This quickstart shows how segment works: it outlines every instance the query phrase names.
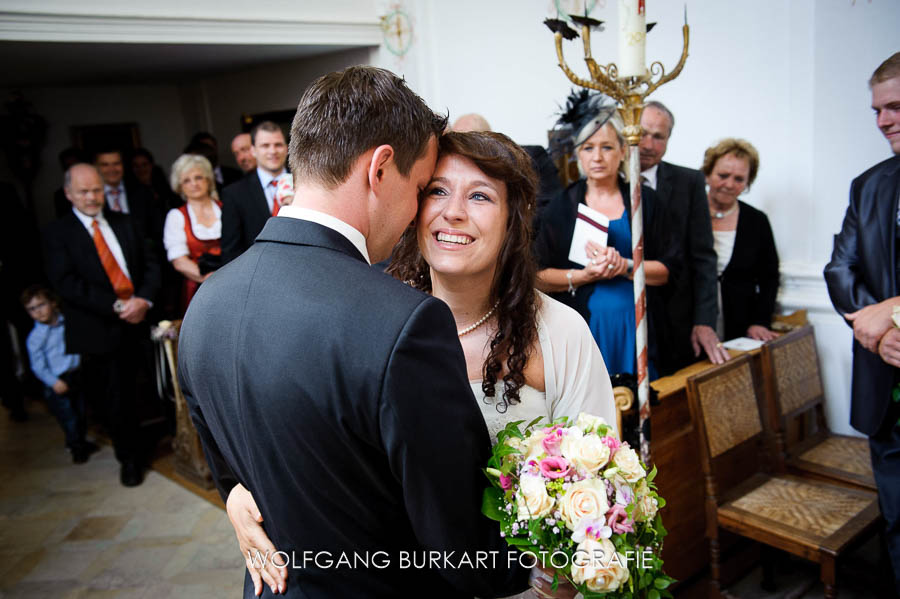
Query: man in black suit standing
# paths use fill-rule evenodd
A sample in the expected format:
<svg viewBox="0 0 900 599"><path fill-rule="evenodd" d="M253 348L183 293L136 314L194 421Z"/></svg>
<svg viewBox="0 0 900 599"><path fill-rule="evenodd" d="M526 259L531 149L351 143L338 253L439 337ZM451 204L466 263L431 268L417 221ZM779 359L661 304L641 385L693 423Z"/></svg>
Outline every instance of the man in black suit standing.
<svg viewBox="0 0 900 599"><path fill-rule="evenodd" d="M66 171L64 189L73 207L70 213L50 224L44 234L46 268L49 280L64 301L66 347L68 352L82 354L85 373L98 397L121 469L121 483L127 486L138 486L142 480L141 464L137 441L138 425L135 373L141 358L141 345L149 338L145 318L159 287L159 266L131 217L117 212L104 213L104 186L99 173L93 166L78 163Z"/></svg>
<svg viewBox="0 0 900 599"><path fill-rule="evenodd" d="M180 332L179 373L192 416L223 499L239 481L254 495L273 544L296 559L287 572L287 595L306 598L445 597L498 596L526 588L521 569L509 569L507 550L497 528L480 514L484 464L491 451L486 426L471 393L455 323L447 305L371 268L370 263L385 259L416 213L418 195L428 183L436 162L437 138L447 125L393 73L370 67L353 67L318 78L303 94L292 126L290 154L295 183L294 201L268 222L252 248L208 278L191 303ZM425 550L474 559L479 551L496 551L497 561L486 567L403 567L403 552L421 557ZM334 565L341 555L374 561L348 568ZM245 598L255 596L249 573L245 581ZM305 560L316 554L332 559Z"/></svg>
<svg viewBox="0 0 900 599"><path fill-rule="evenodd" d="M824 273L832 303L854 329L851 405L851 426L869 436L873 471L878 489L880 508L886 522L886 535L896 583L900 593L900 422L900 403L892 400L892 392L900 382L900 315L895 316L900 309L900 239L900 121L900 51L889 58L876 69L869 82L878 127L889 141L894 156L874 166L855 179L851 184L849 205L839 234L835 236L832 258Z"/></svg>
<svg viewBox="0 0 900 599"><path fill-rule="evenodd" d="M276 215L278 211L275 198L275 192L279 178L285 171L285 163L287 155L287 147L283 132L278 125L270 121L262 121L251 130L251 151L257 163L256 169L247 174L243 179L225 188L223 195L222 226L222 251L223 263L228 263L251 246L269 217Z"/></svg>
<svg viewBox="0 0 900 599"><path fill-rule="evenodd" d="M648 235L668 235L672 242L679 244L684 260L683 271L662 288L649 288L649 298L657 313L650 315L656 325L658 348L657 367L662 375L667 375L697 360L703 351L714 364L721 364L729 358L715 332L717 313L716 261L704 177L699 171L662 161L674 124L674 116L661 102L649 101L643 111L641 121L643 133L639 148L642 181L657 192L661 216L655 219L655 231L648 231Z"/></svg>
<svg viewBox="0 0 900 599"><path fill-rule="evenodd" d="M104 214L115 212L130 215L136 222L143 236L151 242L156 250L161 247L162 233L162 222L159 209L156 205L152 191L144 185L134 182L126 182L124 178L124 168L121 150L109 149L95 153L94 164L102 179L105 199Z"/></svg>

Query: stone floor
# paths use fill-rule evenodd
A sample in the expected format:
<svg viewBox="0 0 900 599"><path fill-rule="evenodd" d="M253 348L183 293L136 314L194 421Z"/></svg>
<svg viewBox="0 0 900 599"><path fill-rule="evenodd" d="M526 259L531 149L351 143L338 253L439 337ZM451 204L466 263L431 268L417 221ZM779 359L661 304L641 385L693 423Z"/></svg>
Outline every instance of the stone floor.
<svg viewBox="0 0 900 599"><path fill-rule="evenodd" d="M111 448L105 445L84 465L74 465L63 445L62 431L40 405L29 404L30 420L26 423L10 423L4 409L0 414L0 599L41 597L67 599L112 598L241 597L243 565L233 533L223 510L154 471L148 472L142 486L127 489L118 482L119 469Z"/></svg>

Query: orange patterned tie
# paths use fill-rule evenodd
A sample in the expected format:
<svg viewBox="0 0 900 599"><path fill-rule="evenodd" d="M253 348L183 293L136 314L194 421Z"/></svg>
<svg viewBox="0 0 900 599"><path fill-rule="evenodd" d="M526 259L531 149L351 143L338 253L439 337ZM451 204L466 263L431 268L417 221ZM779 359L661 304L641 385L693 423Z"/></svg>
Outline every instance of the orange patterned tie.
<svg viewBox="0 0 900 599"><path fill-rule="evenodd" d="M278 182L277 178L271 180L269 184L273 189L272 197L273 201L271 214L273 217L277 215L280 209L280 205L278 201L277 192L277 188Z"/></svg>
<svg viewBox="0 0 900 599"><path fill-rule="evenodd" d="M113 287L116 296L120 299L128 299L132 297L134 293L134 288L132 282L122 270L102 235L97 219L92 221L93 233L93 240L103 267Z"/></svg>

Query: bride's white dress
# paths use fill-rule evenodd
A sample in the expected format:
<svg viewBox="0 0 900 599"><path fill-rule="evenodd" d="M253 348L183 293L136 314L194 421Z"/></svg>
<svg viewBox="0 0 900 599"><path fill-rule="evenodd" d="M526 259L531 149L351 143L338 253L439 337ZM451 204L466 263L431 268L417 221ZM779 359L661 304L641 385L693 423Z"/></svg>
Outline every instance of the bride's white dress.
<svg viewBox="0 0 900 599"><path fill-rule="evenodd" d="M493 443L497 435L510 421L524 420L524 425L541 416L546 423L562 415L574 420L581 411L603 417L610 426L616 429L616 411L613 392L605 363L585 321L576 311L538 291L538 336L544 364L544 393L527 385L519 389L519 403L508 406L504 412L498 411L498 404L502 404L503 382L497 382L494 397L486 397L482 389L482 381L469 381L483 415ZM507 599L534 599L538 596L531 590Z"/></svg>
<svg viewBox="0 0 900 599"><path fill-rule="evenodd" d="M486 397L482 390L481 381L469 382L493 440L509 421L524 420L526 424L539 416L548 421L564 415L573 420L581 411L603 417L611 427L616 428L616 411L610 379L601 354L584 319L574 310L538 291L538 336L544 364L544 393L528 385L520 389L520 403L508 406L505 412L497 411L498 404L502 404L503 381L497 383L494 397Z"/></svg>

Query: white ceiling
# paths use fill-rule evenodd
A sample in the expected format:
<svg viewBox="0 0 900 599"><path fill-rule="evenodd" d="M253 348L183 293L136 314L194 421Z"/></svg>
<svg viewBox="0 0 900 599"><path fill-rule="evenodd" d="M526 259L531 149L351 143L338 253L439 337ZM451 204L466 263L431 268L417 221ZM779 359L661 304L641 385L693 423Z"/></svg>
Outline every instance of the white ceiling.
<svg viewBox="0 0 900 599"><path fill-rule="evenodd" d="M38 86L108 83L167 82L179 82L223 72L233 71L262 64L291 60L349 49L350 45L258 45L190 44L110 43L0 41L0 87L24 88Z"/></svg>

